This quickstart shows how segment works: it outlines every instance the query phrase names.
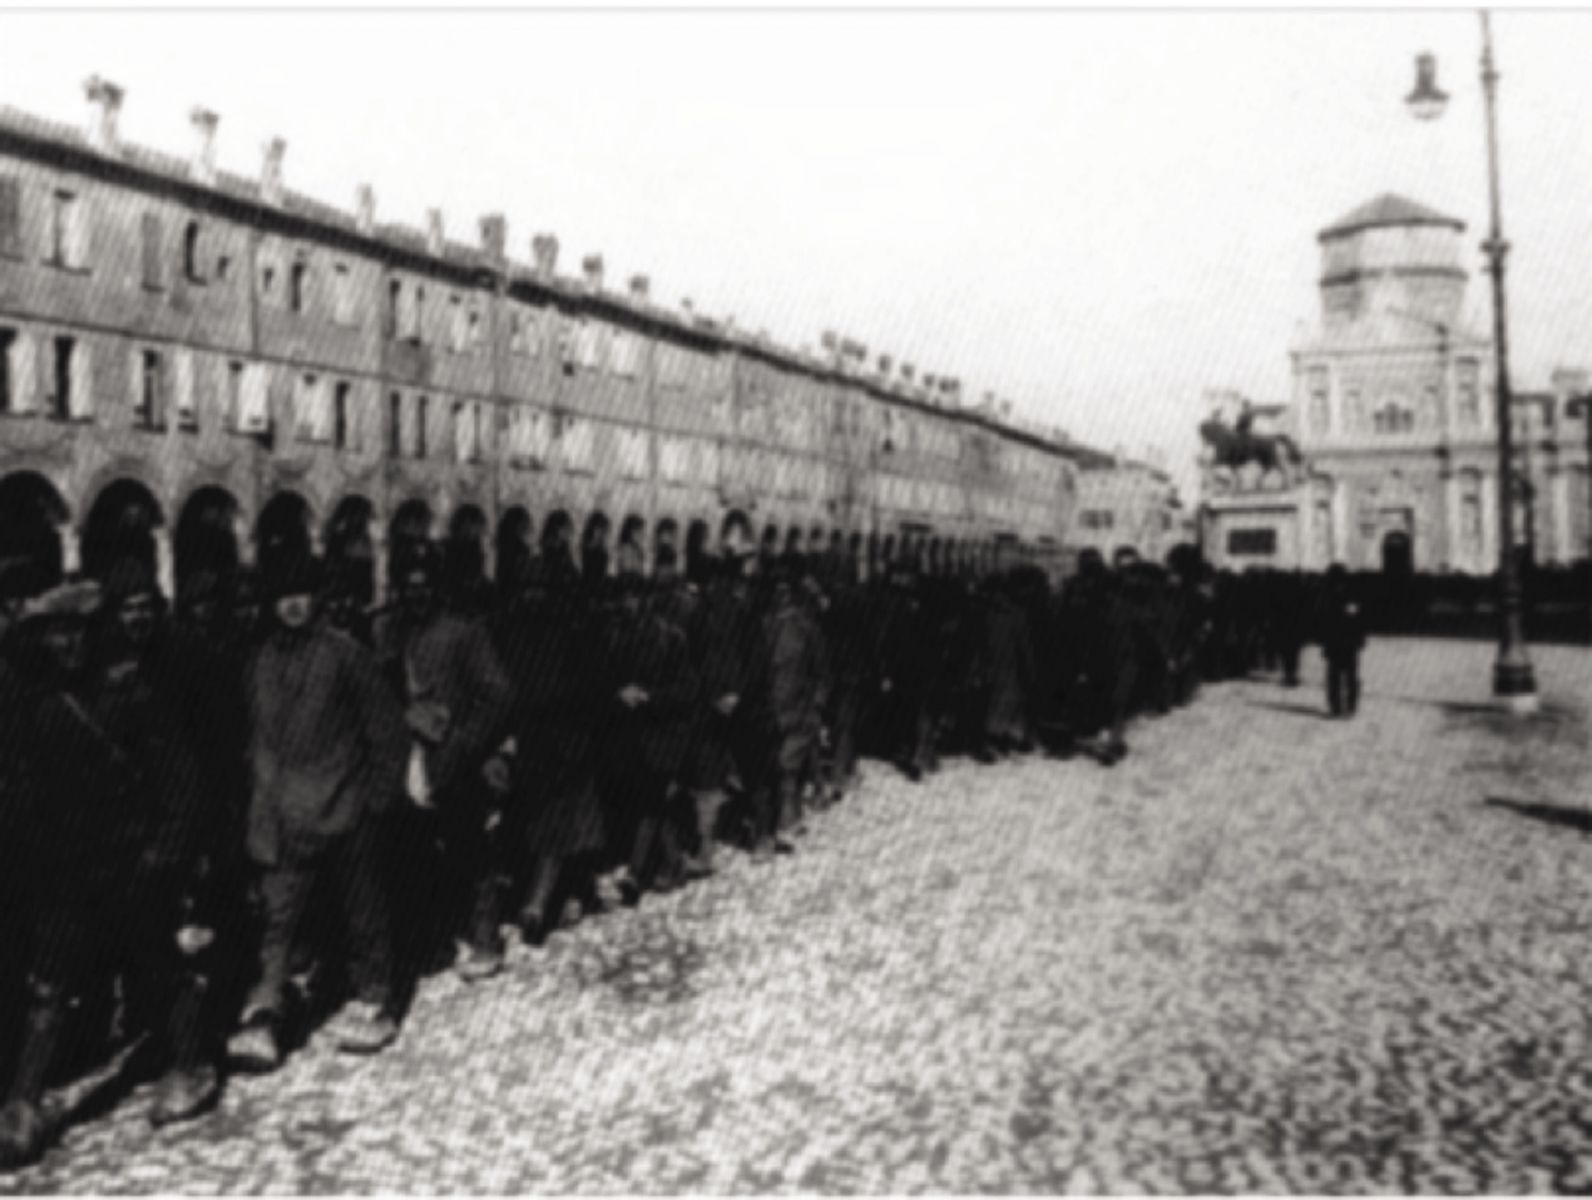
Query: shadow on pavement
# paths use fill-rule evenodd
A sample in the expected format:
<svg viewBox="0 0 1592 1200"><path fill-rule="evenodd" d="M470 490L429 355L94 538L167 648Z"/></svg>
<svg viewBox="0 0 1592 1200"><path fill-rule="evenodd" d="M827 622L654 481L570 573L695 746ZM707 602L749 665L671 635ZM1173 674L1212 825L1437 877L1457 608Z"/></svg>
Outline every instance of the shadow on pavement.
<svg viewBox="0 0 1592 1200"><path fill-rule="evenodd" d="M1323 707L1307 707L1270 701L1256 701L1252 700L1247 702L1247 707L1259 709L1264 709L1298 717L1318 719L1330 719L1331 714Z"/></svg>
<svg viewBox="0 0 1592 1200"><path fill-rule="evenodd" d="M1534 802L1527 802L1498 797L1489 797L1483 802L1487 807L1504 809L1531 819L1584 833L1592 833L1592 811Z"/></svg>

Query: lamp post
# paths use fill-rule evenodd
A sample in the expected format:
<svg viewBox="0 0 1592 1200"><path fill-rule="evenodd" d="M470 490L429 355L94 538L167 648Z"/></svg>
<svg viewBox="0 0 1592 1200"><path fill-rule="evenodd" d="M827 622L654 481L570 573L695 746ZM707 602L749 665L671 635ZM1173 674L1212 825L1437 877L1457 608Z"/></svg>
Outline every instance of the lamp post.
<svg viewBox="0 0 1592 1200"><path fill-rule="evenodd" d="M1519 561L1514 534L1515 497L1511 392L1509 375L1505 280L1508 243L1503 239L1497 141L1496 92L1499 75L1495 65L1489 13L1480 11L1482 42L1480 74L1485 104L1490 206L1490 234L1482 247L1488 258L1492 289L1496 359L1496 407L1501 585L1499 647L1493 675L1493 693L1512 711L1523 714L1537 711L1538 699L1534 670L1526 648L1522 619L1523 602ZM1416 85L1405 101L1416 118L1429 121L1441 115L1449 97L1437 86L1435 57L1424 53L1416 59Z"/></svg>

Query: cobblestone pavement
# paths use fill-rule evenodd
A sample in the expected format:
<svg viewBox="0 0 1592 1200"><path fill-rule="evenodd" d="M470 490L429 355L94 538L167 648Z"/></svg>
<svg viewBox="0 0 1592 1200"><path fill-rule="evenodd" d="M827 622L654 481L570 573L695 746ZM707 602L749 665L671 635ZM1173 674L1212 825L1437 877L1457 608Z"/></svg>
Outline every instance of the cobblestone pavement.
<svg viewBox="0 0 1592 1200"><path fill-rule="evenodd" d="M762 868L737 855L718 878L515 951L508 974L472 989L448 977L428 983L396 1048L375 1060L349 1060L314 1042L274 1078L233 1080L219 1111L190 1126L151 1133L144 1119L147 1088L68 1137L39 1168L0 1187L82 1191L1017 1191L1505 1192L1592 1189L1592 1066L1586 1004L1592 970L1592 814L1588 710L1592 657L1584 650L1538 650L1546 712L1526 726L1485 710L1490 647L1384 641L1368 654L1366 703L1356 723L1323 720L1316 662L1298 692L1256 682L1209 689L1196 707L1138 729L1132 755L1112 772L1084 762L957 765L917 789L874 767L860 795L819 818L802 855Z"/></svg>

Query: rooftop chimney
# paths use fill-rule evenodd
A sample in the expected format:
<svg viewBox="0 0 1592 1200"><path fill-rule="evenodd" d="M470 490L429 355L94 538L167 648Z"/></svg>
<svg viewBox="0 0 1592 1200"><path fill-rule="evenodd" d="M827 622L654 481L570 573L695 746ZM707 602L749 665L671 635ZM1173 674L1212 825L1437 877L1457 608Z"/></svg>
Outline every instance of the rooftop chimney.
<svg viewBox="0 0 1592 1200"><path fill-rule="evenodd" d="M582 262L582 271L587 290L594 294L601 292L603 284L604 266L601 254L587 255Z"/></svg>
<svg viewBox="0 0 1592 1200"><path fill-rule="evenodd" d="M283 192L283 163L286 147L285 139L274 137L264 144L260 188L261 197L264 202L274 205L281 205Z"/></svg>
<svg viewBox="0 0 1592 1200"><path fill-rule="evenodd" d="M886 354L880 354L877 359L877 370L880 376L887 377L890 375L894 363L893 356Z"/></svg>
<svg viewBox="0 0 1592 1200"><path fill-rule="evenodd" d="M88 105L86 134L92 147L103 154L113 155L119 152L118 120L125 92L118 86L95 75L85 81L84 90Z"/></svg>
<svg viewBox="0 0 1592 1200"><path fill-rule="evenodd" d="M356 190L355 209L356 228L361 234L372 235L375 231L376 196L371 184L359 184Z"/></svg>
<svg viewBox="0 0 1592 1200"><path fill-rule="evenodd" d="M638 274L631 277L629 284L630 295L636 299L646 301L650 295L650 278L644 274Z"/></svg>
<svg viewBox="0 0 1592 1200"><path fill-rule="evenodd" d="M215 153L215 139L219 118L213 111L197 106L190 110L190 121L194 134L193 155L189 165L190 174L194 180L206 185L213 185L216 176Z"/></svg>
<svg viewBox="0 0 1592 1200"><path fill-rule="evenodd" d="M914 364L908 363L902 363L900 367L900 374L902 379L909 383L914 381L916 374L916 368Z"/></svg>
<svg viewBox="0 0 1592 1200"><path fill-rule="evenodd" d="M489 214L479 218L480 246L483 253L494 262L501 263L506 257L507 232L506 217L501 214Z"/></svg>
<svg viewBox="0 0 1592 1200"><path fill-rule="evenodd" d="M538 234L532 238L532 250L534 266L537 276L551 279L556 273L559 245L557 237L550 234Z"/></svg>
<svg viewBox="0 0 1592 1200"><path fill-rule="evenodd" d="M838 354L839 342L838 334L831 330L826 330L821 334L820 343L822 349L831 354Z"/></svg>
<svg viewBox="0 0 1592 1200"><path fill-rule="evenodd" d="M694 312L694 303L691 298L687 297L681 299L680 306L682 312L689 315Z"/></svg>
<svg viewBox="0 0 1592 1200"><path fill-rule="evenodd" d="M429 254L438 257L443 255L445 247L445 236L443 214L441 210L436 208L431 208L426 211L426 247Z"/></svg>

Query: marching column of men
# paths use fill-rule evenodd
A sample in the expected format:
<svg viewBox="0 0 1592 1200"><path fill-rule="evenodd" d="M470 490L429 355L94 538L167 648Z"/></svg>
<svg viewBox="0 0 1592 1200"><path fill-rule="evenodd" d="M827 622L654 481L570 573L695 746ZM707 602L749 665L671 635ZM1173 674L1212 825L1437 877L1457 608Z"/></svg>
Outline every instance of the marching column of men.
<svg viewBox="0 0 1592 1200"><path fill-rule="evenodd" d="M394 1042L418 978L449 965L470 982L502 969L507 924L534 946L566 923L714 873L719 842L739 842L759 863L798 850L810 809L831 805L854 786L860 754L875 754L915 783L954 753L985 763L1036 751L1119 762L1130 718L1191 702L1200 681L1247 671L1290 617L1255 601L1256 584L1219 578L1186 546L1162 568L1121 551L1111 565L1088 551L1059 592L1031 567L977 579L898 561L866 583L850 558L751 555L737 536L683 577L672 549L660 548L650 580L634 547L622 545L612 577L600 552L577 564L566 531L555 531L494 604L435 544L411 540L393 550L391 606L369 613L348 565L275 550L256 571L191 573L170 614L146 563L129 556L96 578L48 582L30 560L0 562L0 1032L0 1164L16 1166L40 1154L62 1118L47 1106L48 1087L120 1042L138 1044L132 1075L160 1079L149 1116L158 1124L195 1117L215 1101L227 1070L275 1070L318 1015L342 1051L371 1054ZM1340 603L1329 626L1335 708L1354 710L1361 630ZM1281 655L1290 681L1298 658L1285 629Z"/></svg>

